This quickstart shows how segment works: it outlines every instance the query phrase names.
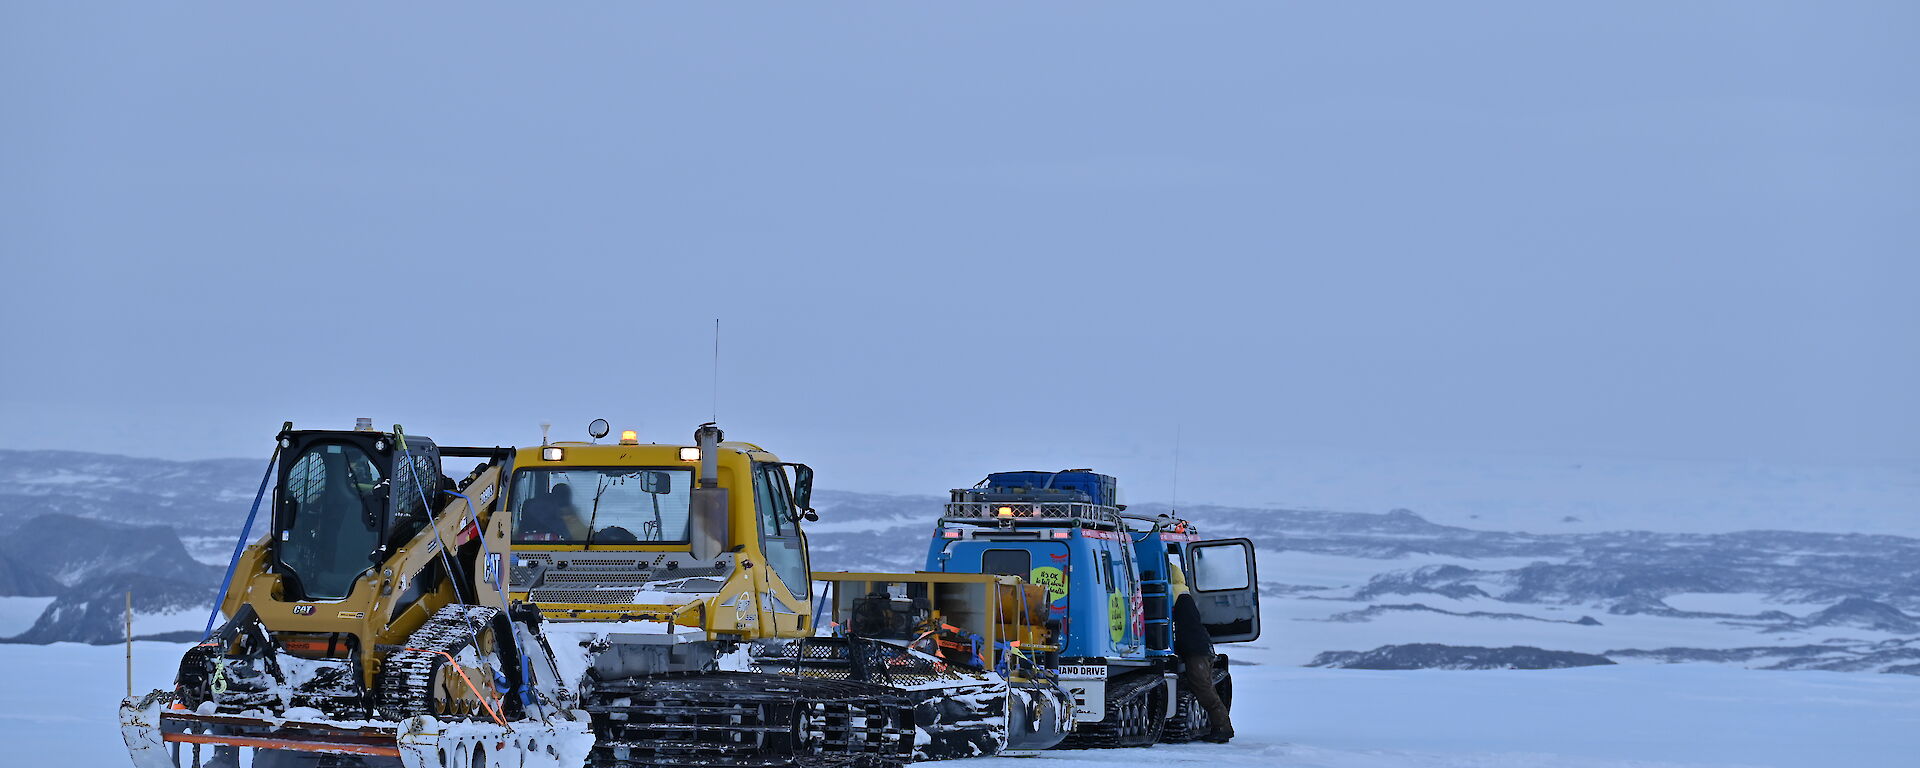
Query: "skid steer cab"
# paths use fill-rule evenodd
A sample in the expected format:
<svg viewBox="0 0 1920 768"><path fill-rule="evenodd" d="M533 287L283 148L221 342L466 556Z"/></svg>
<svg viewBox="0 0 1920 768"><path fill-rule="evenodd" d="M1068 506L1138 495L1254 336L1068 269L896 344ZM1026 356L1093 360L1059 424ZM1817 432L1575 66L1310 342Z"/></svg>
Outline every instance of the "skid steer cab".
<svg viewBox="0 0 1920 768"><path fill-rule="evenodd" d="M289 423L278 435L263 524L250 515L219 607L204 641L184 654L173 689L130 699L121 708L123 735L140 768L238 766L486 766L498 764L549 764L577 763L591 745L585 714L574 711L538 641L533 616L511 616L504 597L505 567L511 554L506 516L496 514L514 455L510 448L453 448L401 430L377 431L364 421L355 430L295 430ZM442 471L446 459L474 460L476 466L456 482ZM552 753L524 748L533 742L555 746Z"/></svg>

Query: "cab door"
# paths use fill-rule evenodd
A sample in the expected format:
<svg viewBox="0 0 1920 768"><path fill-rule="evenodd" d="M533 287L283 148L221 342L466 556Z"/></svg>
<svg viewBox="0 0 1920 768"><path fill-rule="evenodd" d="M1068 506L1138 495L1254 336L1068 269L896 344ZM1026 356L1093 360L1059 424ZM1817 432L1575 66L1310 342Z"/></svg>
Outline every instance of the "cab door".
<svg viewBox="0 0 1920 768"><path fill-rule="evenodd" d="M1259 638L1260 627L1257 571L1253 543L1244 538L1196 541L1189 546L1189 587L1203 621L1214 642L1244 642Z"/></svg>
<svg viewBox="0 0 1920 768"><path fill-rule="evenodd" d="M795 507L791 486L783 467L778 464L755 462L753 468L756 513L759 519L762 555L778 581L787 590L783 600L770 594L763 607L772 614L776 632L795 633L806 631L812 583L807 543L800 527L800 516Z"/></svg>

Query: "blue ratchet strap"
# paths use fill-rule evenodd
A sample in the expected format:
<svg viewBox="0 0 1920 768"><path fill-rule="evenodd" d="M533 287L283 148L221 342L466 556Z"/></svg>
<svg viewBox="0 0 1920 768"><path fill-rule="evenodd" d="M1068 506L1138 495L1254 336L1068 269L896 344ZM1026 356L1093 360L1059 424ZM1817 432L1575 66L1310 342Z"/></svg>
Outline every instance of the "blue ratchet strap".
<svg viewBox="0 0 1920 768"><path fill-rule="evenodd" d="M827 598L831 590L823 590L818 601L817 601L813 612L812 623L813 629L817 635L821 617L825 610ZM837 622L835 622L836 636L839 635Z"/></svg>
<svg viewBox="0 0 1920 768"><path fill-rule="evenodd" d="M214 603L203 632L202 642L211 637L214 626L220 615L227 589L236 571L238 562L247 544L249 535L268 484L272 477L279 450L276 446L261 481L241 534L236 544L222 580L216 589Z"/></svg>

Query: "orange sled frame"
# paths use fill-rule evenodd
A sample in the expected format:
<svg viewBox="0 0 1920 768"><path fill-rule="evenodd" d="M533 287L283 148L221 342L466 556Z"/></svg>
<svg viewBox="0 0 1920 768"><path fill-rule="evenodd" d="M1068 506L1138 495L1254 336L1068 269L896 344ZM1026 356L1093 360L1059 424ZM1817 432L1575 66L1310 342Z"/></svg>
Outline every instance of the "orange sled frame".
<svg viewBox="0 0 1920 768"><path fill-rule="evenodd" d="M413 768L581 768L594 742L588 717L584 712L561 712L547 721L521 721L501 725L488 721L443 722L424 716L398 721L332 721L323 719L263 718L226 714L200 714L175 707L173 693L157 691L122 703L120 714L122 734L136 768L209 768L239 765L240 749L252 750L255 756L266 750L360 756L371 766Z"/></svg>

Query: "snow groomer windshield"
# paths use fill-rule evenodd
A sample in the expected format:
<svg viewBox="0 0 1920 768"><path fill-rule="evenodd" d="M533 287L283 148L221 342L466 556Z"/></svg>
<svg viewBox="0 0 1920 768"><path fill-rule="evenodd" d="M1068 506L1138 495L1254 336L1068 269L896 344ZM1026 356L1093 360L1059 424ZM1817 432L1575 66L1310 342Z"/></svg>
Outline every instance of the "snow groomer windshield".
<svg viewBox="0 0 1920 768"><path fill-rule="evenodd" d="M630 544L687 542L693 470L682 468L569 468L548 470L522 470L515 475L512 492L515 543Z"/></svg>

